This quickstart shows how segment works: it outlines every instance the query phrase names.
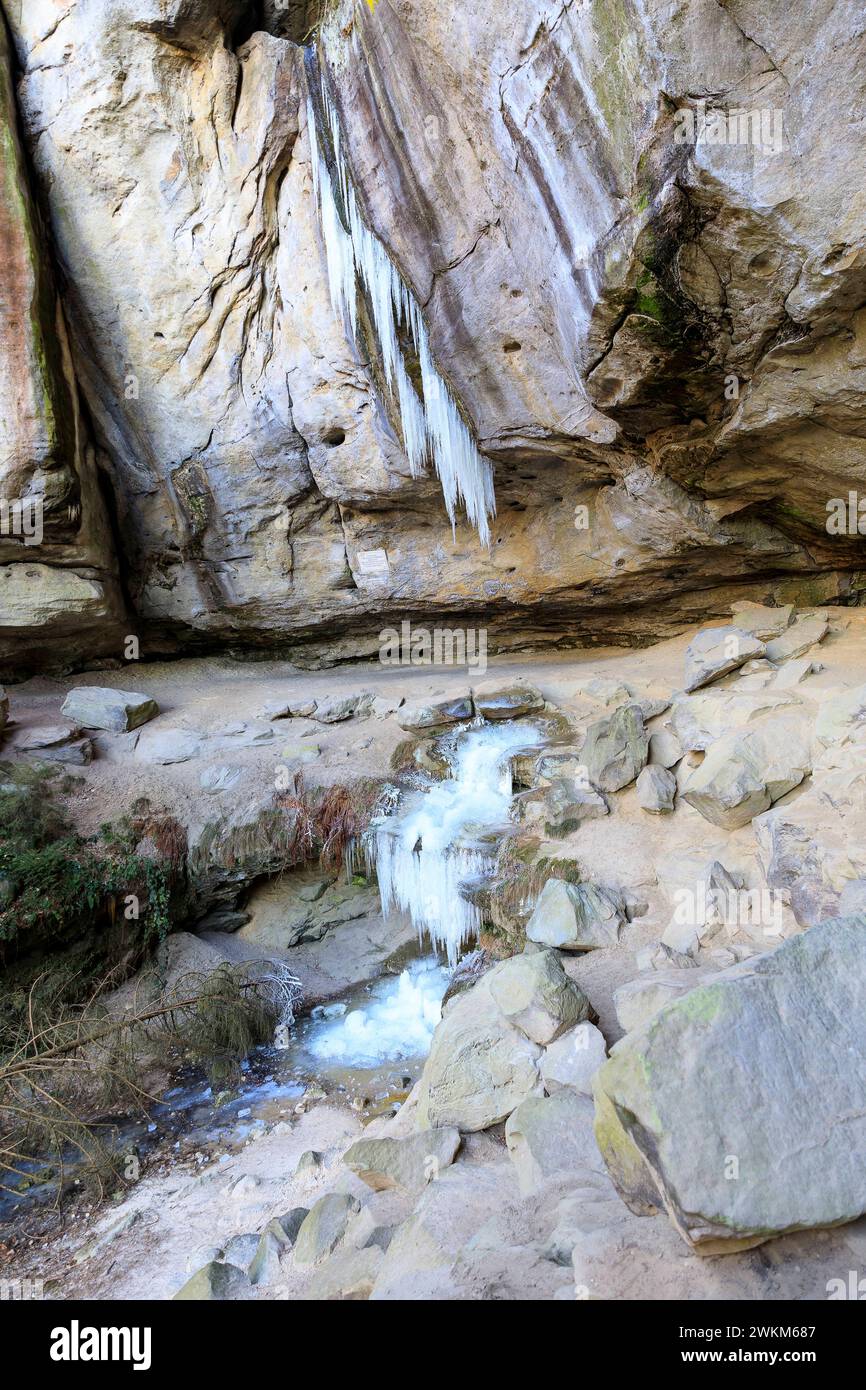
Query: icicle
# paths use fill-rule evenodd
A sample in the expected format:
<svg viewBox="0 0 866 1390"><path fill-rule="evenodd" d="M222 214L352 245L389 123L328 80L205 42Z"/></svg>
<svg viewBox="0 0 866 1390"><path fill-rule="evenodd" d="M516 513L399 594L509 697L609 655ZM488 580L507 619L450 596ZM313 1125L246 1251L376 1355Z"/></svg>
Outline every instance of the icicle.
<svg viewBox="0 0 866 1390"><path fill-rule="evenodd" d="M480 909L462 897L459 888L468 881L484 877L490 868L490 852L478 844L479 835L508 823L512 792L510 760L514 753L541 742L540 731L510 723L472 728L462 735L454 757L453 776L411 799L399 813L381 823L371 847L370 868L375 865L383 911L386 915L396 908L408 912L419 933L426 931L434 945L446 951L450 965L455 964L464 943L478 933L483 921Z"/></svg>
<svg viewBox="0 0 866 1390"><path fill-rule="evenodd" d="M333 154L334 181L322 151L313 101L308 97L307 110L315 195L319 210L332 307L353 337L357 337L357 281L362 280L368 297L387 384L396 397L406 453L413 478L421 475L430 457L441 483L447 513L454 530L458 504L462 504L483 545L490 545L490 518L496 514L492 467L480 454L447 386L434 365L419 303L401 278L380 241L363 222L342 149L338 116L322 85L321 99ZM412 385L399 340L400 321L408 325L421 366L422 400Z"/></svg>

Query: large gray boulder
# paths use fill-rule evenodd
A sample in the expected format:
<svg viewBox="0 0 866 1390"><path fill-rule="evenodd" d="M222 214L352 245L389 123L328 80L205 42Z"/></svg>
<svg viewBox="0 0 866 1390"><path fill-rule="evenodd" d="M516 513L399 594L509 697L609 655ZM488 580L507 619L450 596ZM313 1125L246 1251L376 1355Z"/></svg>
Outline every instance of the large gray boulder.
<svg viewBox="0 0 866 1390"><path fill-rule="evenodd" d="M526 929L527 940L564 950L581 951L615 945L626 916L624 905L618 895L592 884L573 884L557 879L549 879L542 890Z"/></svg>
<svg viewBox="0 0 866 1390"><path fill-rule="evenodd" d="M564 1172L576 1177L587 1170L598 1172L603 1166L593 1132L593 1105L589 1098L569 1088L562 1088L552 1095L527 1099L510 1115L505 1128L506 1143L517 1171L521 1192L528 1195L538 1190L548 1178Z"/></svg>
<svg viewBox="0 0 866 1390"><path fill-rule="evenodd" d="M866 1210L866 1028L866 916L833 919L787 941L771 953L733 967L664 1008L618 1043L595 1079L596 1136L611 1175L627 1203L637 1211L663 1207L682 1236L701 1253L724 1253L761 1243L776 1234L852 1221Z"/></svg>
<svg viewBox="0 0 866 1390"><path fill-rule="evenodd" d="M537 1064L543 1050L506 1018L490 990L491 970L478 983L452 999L436 1029L429 1054L418 1085L417 1124L423 1130L439 1126L453 1126L463 1131L479 1131L503 1121L522 1100L542 1090Z"/></svg>
<svg viewBox="0 0 866 1390"><path fill-rule="evenodd" d="M737 627L729 626L706 629L700 632L689 645L686 652L684 687L687 692L691 692L742 666L745 662L764 655L764 643L751 633Z"/></svg>
<svg viewBox="0 0 866 1390"><path fill-rule="evenodd" d="M797 719L779 719L765 722L751 731L735 731L714 742L700 765L689 776L682 789L682 798L713 824L731 830L742 827L799 784L811 769L811 753L805 729Z"/></svg>
<svg viewBox="0 0 866 1390"><path fill-rule="evenodd" d="M158 705L151 697L144 694L108 688L86 686L75 688L68 693L61 708L62 713L70 720L86 728L107 730L113 732L125 732L136 728L153 718L159 713Z"/></svg>
<svg viewBox="0 0 866 1390"><path fill-rule="evenodd" d="M505 1018L535 1043L546 1046L575 1025L589 1018L592 1008L579 986L566 975L557 952L553 950L543 950L514 957L493 968L487 977L489 990Z"/></svg>
<svg viewBox="0 0 866 1390"><path fill-rule="evenodd" d="M634 702L620 707L610 716L589 725L581 752L591 782L600 789L611 792L619 790L634 781L647 761L648 751L648 739L640 706Z"/></svg>

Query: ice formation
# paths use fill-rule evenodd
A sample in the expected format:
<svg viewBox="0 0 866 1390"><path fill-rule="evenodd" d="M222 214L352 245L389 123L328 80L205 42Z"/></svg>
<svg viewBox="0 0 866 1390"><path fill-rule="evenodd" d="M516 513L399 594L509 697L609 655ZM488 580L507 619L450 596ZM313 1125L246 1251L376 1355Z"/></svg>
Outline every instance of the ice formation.
<svg viewBox="0 0 866 1390"><path fill-rule="evenodd" d="M490 520L495 513L492 466L480 455L450 391L434 364L419 303L402 279L379 239L363 222L342 148L338 116L323 85L319 84L322 110L333 155L333 177L325 156L314 100L308 95L307 114L314 187L325 251L330 296L333 309L355 339L357 335L359 281L365 287L381 352L385 377L398 405L405 450L413 477L420 476L430 458L441 482L446 509L453 529L459 502L484 545L490 545ZM422 399L411 382L398 335L400 323L408 328L420 366Z"/></svg>

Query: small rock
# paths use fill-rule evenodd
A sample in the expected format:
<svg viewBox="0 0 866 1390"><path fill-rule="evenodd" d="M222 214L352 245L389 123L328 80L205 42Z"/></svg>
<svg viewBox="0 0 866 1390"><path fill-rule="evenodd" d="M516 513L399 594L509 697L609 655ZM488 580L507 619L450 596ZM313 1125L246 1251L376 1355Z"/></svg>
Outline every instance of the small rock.
<svg viewBox="0 0 866 1390"><path fill-rule="evenodd" d="M467 696L444 700L437 703L417 703L404 705L397 713L396 720L401 728L408 731L439 727L469 719L473 714L472 700Z"/></svg>
<svg viewBox="0 0 866 1390"><path fill-rule="evenodd" d="M765 656L764 643L750 633L738 627L729 626L705 629L696 636L687 648L684 685L687 692L691 692L738 668L750 659Z"/></svg>
<svg viewBox="0 0 866 1390"><path fill-rule="evenodd" d="M355 1250L342 1250L329 1259L313 1275L302 1295L303 1301L363 1300L369 1298L384 1258L384 1250L374 1245Z"/></svg>
<svg viewBox="0 0 866 1390"><path fill-rule="evenodd" d="M175 1301L225 1301L244 1298L251 1290L250 1282L245 1273L234 1265L213 1261L198 1270L174 1296Z"/></svg>
<svg viewBox="0 0 866 1390"><path fill-rule="evenodd" d="M260 1236L249 1269L250 1281L255 1285L266 1285L278 1281L282 1273L282 1263L294 1246L299 1231L308 1214L308 1208L298 1207L271 1221Z"/></svg>
<svg viewBox="0 0 866 1390"><path fill-rule="evenodd" d="M653 765L648 765L639 774L636 785L638 802L643 810L656 814L669 813L673 811L677 785L675 776L669 770Z"/></svg>
<svg viewBox="0 0 866 1390"><path fill-rule="evenodd" d="M136 760L161 765L168 765L186 762L198 756L202 750L201 736L189 730L177 729L154 729L147 731L139 738L135 753Z"/></svg>
<svg viewBox="0 0 866 1390"><path fill-rule="evenodd" d="M342 722L368 711L373 698L371 694L364 692L343 697L336 696L318 702L312 716L319 722L328 724Z"/></svg>
<svg viewBox="0 0 866 1390"><path fill-rule="evenodd" d="M736 628L746 632L763 641L767 641L781 635L790 625L793 612L793 605L786 605L776 608L750 602L744 602L732 605L733 624Z"/></svg>
<svg viewBox="0 0 866 1390"><path fill-rule="evenodd" d="M784 633L767 644L766 655L770 660L776 663L801 656L813 646L823 640L827 633L829 624L826 612L800 616Z"/></svg>
<svg viewBox="0 0 866 1390"><path fill-rule="evenodd" d="M256 1233L244 1233L232 1237L224 1247L223 1256L224 1261L235 1266L248 1274L259 1246L260 1238Z"/></svg>
<svg viewBox="0 0 866 1390"><path fill-rule="evenodd" d="M295 1169L295 1176L317 1172L322 1168L324 1160L323 1156L319 1151L309 1150L301 1154Z"/></svg>
<svg viewBox="0 0 866 1390"><path fill-rule="evenodd" d="M243 775L243 768L220 765L207 768L200 774L199 784L202 789L209 793L218 793L232 789L239 782Z"/></svg>
<svg viewBox="0 0 866 1390"><path fill-rule="evenodd" d="M360 1204L356 1198L347 1193L334 1192L321 1197L310 1210L300 1226L294 1248L295 1263L300 1264L314 1264L330 1255L344 1238L349 1220L352 1214L360 1209Z"/></svg>

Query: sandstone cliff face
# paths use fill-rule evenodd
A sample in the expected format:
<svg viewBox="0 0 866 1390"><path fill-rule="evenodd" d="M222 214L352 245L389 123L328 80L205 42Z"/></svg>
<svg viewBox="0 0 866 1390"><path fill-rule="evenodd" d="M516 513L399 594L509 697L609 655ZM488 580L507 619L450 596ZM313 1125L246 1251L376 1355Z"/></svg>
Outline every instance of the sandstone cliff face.
<svg viewBox="0 0 866 1390"><path fill-rule="evenodd" d="M41 224L33 202L19 139L9 46L5 29L0 23L0 382L0 661L14 665L18 652L40 650L50 661L81 643L90 655L111 649L121 609L113 550L97 480L93 448L81 416L63 309L55 288Z"/></svg>
<svg viewBox="0 0 866 1390"><path fill-rule="evenodd" d="M67 392L50 428L22 399L45 400L37 347L5 320L1 336L5 409L4 490L47 465L70 516L37 554L47 582L96 586L69 596L54 659L94 654L80 634L96 625L102 647L112 650L118 601L110 580L114 545L131 611L125 625L155 652L192 644L322 650L335 657L375 650L381 626L426 614L488 623L492 645L588 636L641 641L697 613L722 612L734 593L856 601L858 539L826 533L826 504L866 479L862 408L866 383L866 198L852 113L863 109L865 38L853 7L825 2L800 15L774 1L757 19L740 3L529 0L517 13L489 0L468 7L411 0L330 3L306 60L300 44L317 17L311 4L190 0L4 0L19 67L16 96L34 181L46 210L70 340L52 326L55 389ZM312 176L307 104L322 83L334 105L358 206L422 308L432 354L496 480L497 512L489 551L461 520L452 536L435 475L413 479L374 333L354 342L332 309ZM4 303L30 303L40 275L41 333L60 319L33 210L4 212L26 254L9 259ZM37 664L41 639L19 597L15 652L0 650L5 669ZM116 541L108 542L96 478L115 511ZM25 186L19 151L7 143L13 184ZM724 144L712 139L712 110L728 117Z"/></svg>

